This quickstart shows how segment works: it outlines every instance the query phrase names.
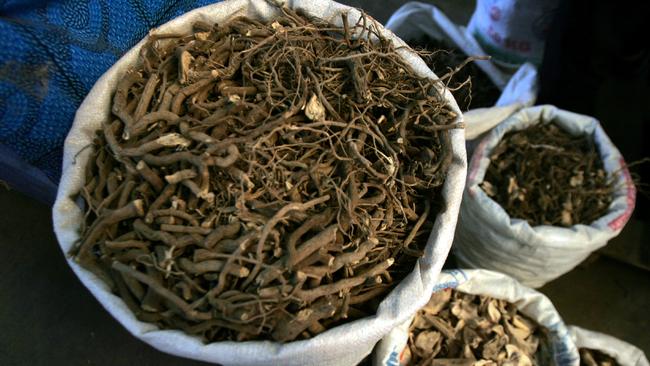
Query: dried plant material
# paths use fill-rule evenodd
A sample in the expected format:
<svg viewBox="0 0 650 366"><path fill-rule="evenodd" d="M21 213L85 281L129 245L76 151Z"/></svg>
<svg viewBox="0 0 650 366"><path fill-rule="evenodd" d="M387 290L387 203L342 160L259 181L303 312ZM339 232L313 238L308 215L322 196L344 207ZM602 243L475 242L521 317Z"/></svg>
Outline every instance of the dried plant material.
<svg viewBox="0 0 650 366"><path fill-rule="evenodd" d="M81 191L87 209L81 242L72 253L80 264L102 278L141 320L202 337L206 341L266 339L283 342L307 338L342 323L372 314L385 294L410 271L421 254L436 215L435 201L452 160L449 129L458 128L454 114L439 91L440 82L416 76L397 54L392 42L382 37L375 22L363 14L355 26L338 28L282 7L280 16L267 24L240 16L222 24L195 23L193 35L152 35L140 53L140 64L120 79L112 104L114 119L104 124L95 139L95 152L88 162L85 185Z"/></svg>
<svg viewBox="0 0 650 366"><path fill-rule="evenodd" d="M513 304L486 296L472 295L449 289L433 293L431 301L418 312L411 323L408 346L403 357L409 365L437 365L530 366L539 364L540 360L547 359L541 354L540 343L546 336L544 330L534 322L520 313ZM432 313L439 314L432 317Z"/></svg>
<svg viewBox="0 0 650 366"><path fill-rule="evenodd" d="M421 352L435 353L439 352L441 344L441 333L436 331L421 331L416 337L414 344L420 353Z"/></svg>
<svg viewBox="0 0 650 366"><path fill-rule="evenodd" d="M490 157L491 161L481 186L484 191L505 209L512 218L524 219L532 225L550 225L566 227L578 224L589 224L605 215L612 201L614 186L607 177L598 150L590 136L573 136L551 123L546 124L540 123L524 130L507 133L494 149Z"/></svg>
<svg viewBox="0 0 650 366"><path fill-rule="evenodd" d="M447 85L462 111L479 108L493 107L496 103L500 96L501 92L490 79L485 72L478 67L475 62L471 62L457 71ZM429 37L425 37L416 41L407 42L410 46L418 50L429 67L437 72L442 72L454 70L465 62L470 55L465 55L462 50L443 41L433 39Z"/></svg>
<svg viewBox="0 0 650 366"><path fill-rule="evenodd" d="M591 349L585 348L579 348L580 358L580 366L617 366L620 364L614 358L598 350Z"/></svg>
<svg viewBox="0 0 650 366"><path fill-rule="evenodd" d="M305 109L305 113L306 117L313 121L320 121L324 120L326 116L326 112L324 107L315 95L312 95Z"/></svg>
<svg viewBox="0 0 650 366"><path fill-rule="evenodd" d="M493 197L497 195L496 190L493 185L489 182L488 181L484 181L481 186L482 188L489 197Z"/></svg>
<svg viewBox="0 0 650 366"><path fill-rule="evenodd" d="M449 302L451 299L451 291L438 291L433 294L427 304L422 310L426 312L427 314L432 315L436 315L443 309L447 307Z"/></svg>

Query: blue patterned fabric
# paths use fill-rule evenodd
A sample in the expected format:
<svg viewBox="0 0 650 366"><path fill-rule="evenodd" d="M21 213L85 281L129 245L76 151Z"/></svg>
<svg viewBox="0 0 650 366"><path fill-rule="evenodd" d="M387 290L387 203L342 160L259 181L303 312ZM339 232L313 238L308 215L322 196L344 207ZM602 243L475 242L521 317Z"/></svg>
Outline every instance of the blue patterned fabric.
<svg viewBox="0 0 650 366"><path fill-rule="evenodd" d="M22 161L39 169L53 182L58 182L60 176L63 142L72 123L75 111L97 79L124 53L147 34L150 29L197 7L219 2L204 0L30 0L0 0L0 145L14 152ZM6 179L12 172L0 171L0 179Z"/></svg>

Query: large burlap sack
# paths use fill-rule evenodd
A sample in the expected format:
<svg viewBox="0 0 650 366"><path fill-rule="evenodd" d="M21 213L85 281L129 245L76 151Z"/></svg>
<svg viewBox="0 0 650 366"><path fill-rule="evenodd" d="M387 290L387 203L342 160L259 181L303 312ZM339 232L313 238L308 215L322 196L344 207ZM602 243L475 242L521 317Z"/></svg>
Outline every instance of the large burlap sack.
<svg viewBox="0 0 650 366"><path fill-rule="evenodd" d="M453 161L441 193L442 210L437 217L424 254L407 277L384 299L375 315L331 329L311 339L282 344L268 341L232 342L220 342L205 344L199 339L174 330L160 330L154 325L138 321L120 298L112 294L101 280L68 258L68 263L83 283L107 310L133 335L162 351L189 358L228 365L353 365L362 360L383 336L414 313L425 304L450 250L466 175L466 160L463 130L453 130L451 134ZM53 211L54 228L62 251L67 254L79 237L80 224L84 221L83 215L75 200L83 184L83 172L91 152L90 146L95 131L110 117L111 98L119 77L137 60L138 53L144 42L143 40L117 62L95 85L77 112L74 123L65 143L62 177ZM259 19L271 19L277 10L263 0L229 0L192 11L163 25L153 32L167 33L190 32L192 23L198 20L220 23L235 15L244 15ZM341 26L341 12L347 12L351 26L360 16L359 11L332 1L320 0L296 0L287 2L287 6ZM405 47L399 53L419 75L436 78L420 58ZM445 91L445 96L460 121L461 114L450 92ZM403 45L393 34L379 26L385 36Z"/></svg>
<svg viewBox="0 0 650 366"><path fill-rule="evenodd" d="M466 139L473 139L487 131L521 108L532 106L535 102L538 90L537 73L537 68L529 63L525 63L518 68L514 74L510 71L499 68L493 61L479 61L475 63L502 92L494 107L472 109L464 113L464 121L466 125ZM405 40L418 40L425 36L453 45L469 56L483 55L487 54L466 28L452 22L443 12L433 5L417 2L408 2L397 10L386 23L386 27Z"/></svg>
<svg viewBox="0 0 650 366"><path fill-rule="evenodd" d="M636 190L620 151L614 146L596 119L562 110L547 105L524 109L513 115L489 132L481 141L472 156L454 244L454 251L462 267L488 269L503 272L517 279L527 286L539 287L569 271L585 259L592 252L603 246L620 232L630 217L635 205ZM585 134L593 137L608 175L615 183L613 201L605 215L588 225L575 225L568 228L542 225L533 227L525 220L510 217L506 211L480 188L490 161L490 153L508 131L523 130L531 125L552 122L573 135Z"/></svg>
<svg viewBox="0 0 650 366"><path fill-rule="evenodd" d="M541 293L527 287L508 276L500 273L484 270L449 270L443 272L434 288L434 292L450 288L469 294L490 296L497 299L505 300L513 304L524 314L548 330L548 352L555 366L579 366L579 360L578 351L561 317L549 299ZM413 318L410 318L383 338L376 347L373 360L375 366L402 366L401 355L408 342L409 328Z"/></svg>
<svg viewBox="0 0 650 366"><path fill-rule="evenodd" d="M613 337L602 333L588 330L575 326L569 326L568 330L575 343L576 347L597 350L613 358L622 366L649 366L650 364L643 351L635 346Z"/></svg>

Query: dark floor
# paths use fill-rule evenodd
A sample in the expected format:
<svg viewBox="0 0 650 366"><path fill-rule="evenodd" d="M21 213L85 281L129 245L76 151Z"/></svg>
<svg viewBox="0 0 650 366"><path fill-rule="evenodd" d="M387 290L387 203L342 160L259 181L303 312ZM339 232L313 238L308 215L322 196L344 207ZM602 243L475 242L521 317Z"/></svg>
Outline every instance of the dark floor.
<svg viewBox="0 0 650 366"><path fill-rule="evenodd" d="M105 311L75 277L65 262L52 231L50 209L18 193L0 188L0 264L3 274L0 279L0 365L124 365L128 364L149 365L191 365L200 363L169 356L150 347L131 336ZM601 256L593 263L584 265L544 287L542 291L549 296L568 323L608 333L638 346L650 355L650 273ZM382 23L405 1L399 0L369 1L341 1L362 8ZM466 21L473 6L472 0L436 1L457 23Z"/></svg>
<svg viewBox="0 0 650 366"><path fill-rule="evenodd" d="M0 365L175 365L202 364L166 355L152 348L133 337L105 311L75 276L67 264L59 248L52 228L50 208L15 192L9 192L0 187L0 253L0 266L3 274L0 279Z"/></svg>
<svg viewBox="0 0 650 366"><path fill-rule="evenodd" d="M650 356L650 272L623 263L603 256L592 263L582 265L565 275L543 287L541 291L550 298L566 323L579 326L611 335L635 345L643 350L646 354Z"/></svg>

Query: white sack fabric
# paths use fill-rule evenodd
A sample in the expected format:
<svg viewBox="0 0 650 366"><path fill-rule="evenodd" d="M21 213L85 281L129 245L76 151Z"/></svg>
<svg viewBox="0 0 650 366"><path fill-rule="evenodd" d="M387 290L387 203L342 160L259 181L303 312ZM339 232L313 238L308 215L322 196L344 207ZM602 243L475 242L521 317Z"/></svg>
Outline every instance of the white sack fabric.
<svg viewBox="0 0 650 366"><path fill-rule="evenodd" d="M552 106L539 106L521 110L497 126L484 137L476 148L471 159L454 246L454 250L460 265L464 267L489 269L505 273L532 287L539 287L569 271L581 262L592 252L603 246L611 239L619 234L631 215L635 204L636 190L626 165L619 151L612 143L596 119L558 109ZM547 123L551 121L567 132L576 135L586 134L593 137L608 176L613 180L615 188L612 203L604 216L588 225L575 225L568 228L542 225L533 227L526 220L510 217L506 211L480 188L490 161L490 154L507 132L521 130L539 123Z"/></svg>
<svg viewBox="0 0 650 366"><path fill-rule="evenodd" d="M543 1L531 0L477 0L476 8L467 28L486 51L501 65L515 67L528 61L540 66L542 59L547 31L559 2L558 0Z"/></svg>
<svg viewBox="0 0 650 366"><path fill-rule="evenodd" d="M513 304L524 314L548 330L548 342L550 354L556 366L579 366L579 360L578 351L563 321L551 302L546 296L534 290L524 286L512 278L500 273L484 270L449 270L442 273L438 282L434 288L434 292L450 288L469 294L490 296L497 299L505 300ZM413 317L388 334L376 347L373 361L375 366L396 366L401 365L400 358L402 352L408 343L409 327Z"/></svg>
<svg viewBox="0 0 650 366"><path fill-rule="evenodd" d="M601 333L588 330L575 326L568 326L569 332L577 348L586 348L599 351L613 358L622 366L650 366L650 364L643 351L632 345L611 336Z"/></svg>
<svg viewBox="0 0 650 366"><path fill-rule="evenodd" d="M502 92L494 107L473 109L464 113L464 121L466 125L466 139L473 139L490 129L513 113L522 108L533 105L536 99L538 88L536 67L529 63L522 64L514 74L498 67L492 60L488 61L483 60L474 62ZM409 2L398 9L387 22L386 27L405 40L418 40L424 36L443 41L460 49L468 56L486 55L486 53L465 27L457 25L447 18L445 14L433 5L417 2Z"/></svg>
<svg viewBox="0 0 650 366"><path fill-rule="evenodd" d="M437 217L424 254L408 276L384 299L375 315L331 329L311 339L282 344L268 341L232 342L219 342L205 344L199 339L175 330L160 330L154 325L138 321L120 298L112 294L101 280L68 258L68 263L83 283L109 312L133 335L162 351L184 357L227 365L353 365L362 360L382 337L413 314L426 303L450 249L466 176L466 160L463 130L452 130L451 135L453 161L442 190L442 204L445 208ZM92 149L88 148L92 142L95 131L110 117L112 98L118 80L137 60L139 51L144 43L143 39L98 80L78 110L71 130L65 142L62 177L53 211L54 229L63 252L67 254L75 242L80 239L80 227L84 219L82 211L74 201L84 183L84 171ZM278 10L263 0L228 0L192 11L161 26L153 33L189 33L194 22L200 20L211 23L221 23L234 16L244 15L258 19L271 20ZM351 26L360 16L359 11L332 1L318 0L287 1L286 5L310 16L317 17L341 27L341 13L346 12ZM403 47L399 53L418 75L437 78L417 55ZM450 92L446 91L445 96L460 121L461 114ZM386 37L393 40L398 45L404 44L391 33L380 27Z"/></svg>
<svg viewBox="0 0 650 366"><path fill-rule="evenodd" d="M467 55L486 55L479 45L467 32L465 28L454 23L440 10L433 5L419 2L408 2L391 15L386 24L386 28L394 32L397 36L406 41L413 40L417 40L423 36L427 36L435 39L444 41L459 48ZM499 69L493 63L481 61L475 64L483 70L499 89L504 89L510 77L510 75Z"/></svg>

